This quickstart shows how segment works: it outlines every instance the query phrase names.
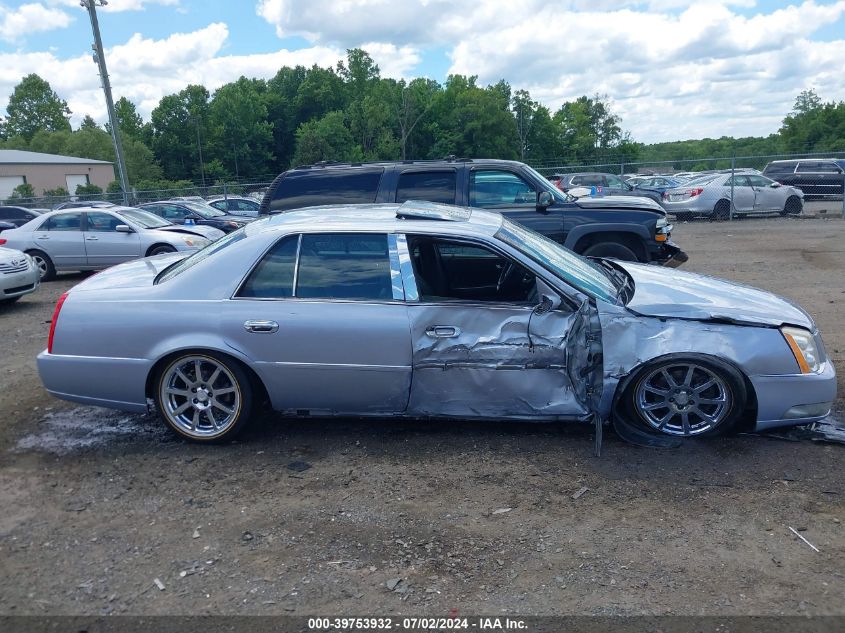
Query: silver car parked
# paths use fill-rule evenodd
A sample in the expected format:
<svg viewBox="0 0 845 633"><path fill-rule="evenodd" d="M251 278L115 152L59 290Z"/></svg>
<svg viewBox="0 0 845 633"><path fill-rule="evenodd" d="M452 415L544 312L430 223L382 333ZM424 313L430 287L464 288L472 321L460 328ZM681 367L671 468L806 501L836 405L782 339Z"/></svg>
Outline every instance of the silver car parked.
<svg viewBox="0 0 845 633"><path fill-rule="evenodd" d="M402 205L330 206L293 211L256 221L190 256L175 254L123 264L84 281L58 299L47 348L38 358L39 373L50 394L72 401L144 413L151 399L169 427L182 437L204 442L231 438L244 427L258 403L268 399L275 410L291 415L351 415L620 422L653 435L698 436L722 432L742 422L755 429L814 422L829 413L837 381L815 324L805 311L772 294L708 277L626 262L585 259L497 213L409 201Z"/></svg>
<svg viewBox="0 0 845 633"><path fill-rule="evenodd" d="M797 215L802 212L804 196L802 190L789 186L785 186L761 175L755 170L746 172L724 173L712 173L692 179L677 187L663 192L662 205L668 213L674 214L677 219L685 219L700 216L721 220L729 218L731 213L731 197L733 193L734 215L768 214Z"/></svg>
<svg viewBox="0 0 845 633"><path fill-rule="evenodd" d="M33 259L28 255L20 251L0 246L0 303L13 303L25 295L37 290L40 280L39 271Z"/></svg>
<svg viewBox="0 0 845 633"><path fill-rule="evenodd" d="M0 237L0 244L23 251L32 257L40 271L42 280L50 280L60 271L98 270L141 257L181 251L192 251L206 246L223 235L222 231L209 227L187 227L174 225L147 212L134 208L113 206L108 208L82 208L48 212L15 229L4 231Z"/></svg>

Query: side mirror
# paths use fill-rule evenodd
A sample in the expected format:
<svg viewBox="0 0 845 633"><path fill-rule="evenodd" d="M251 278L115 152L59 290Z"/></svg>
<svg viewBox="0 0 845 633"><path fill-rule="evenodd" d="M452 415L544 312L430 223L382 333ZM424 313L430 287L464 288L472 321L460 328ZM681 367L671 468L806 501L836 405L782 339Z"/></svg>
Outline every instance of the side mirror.
<svg viewBox="0 0 845 633"><path fill-rule="evenodd" d="M772 188L779 188L781 185L782 184L778 182L774 182L769 186Z"/></svg>
<svg viewBox="0 0 845 633"><path fill-rule="evenodd" d="M553 204L553 198L551 192L544 190L539 192L537 199L537 209L544 210Z"/></svg>
<svg viewBox="0 0 845 633"><path fill-rule="evenodd" d="M134 233L133 229L129 226L124 224L120 224L115 226L115 230L116 232L125 233Z"/></svg>
<svg viewBox="0 0 845 633"><path fill-rule="evenodd" d="M541 302L534 308L534 314L544 314L556 309L561 306L561 299L559 295L541 279L538 278L536 282L537 292Z"/></svg>

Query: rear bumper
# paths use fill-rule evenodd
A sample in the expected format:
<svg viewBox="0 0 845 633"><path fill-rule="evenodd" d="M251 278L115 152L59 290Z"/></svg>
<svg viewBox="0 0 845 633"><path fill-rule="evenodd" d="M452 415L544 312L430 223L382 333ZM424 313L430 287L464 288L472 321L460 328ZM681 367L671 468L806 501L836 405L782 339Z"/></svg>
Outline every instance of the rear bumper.
<svg viewBox="0 0 845 633"><path fill-rule="evenodd" d="M836 374L832 363L828 360L819 374L807 374L780 376L749 376L755 391L758 405L758 410L755 430L759 431L778 427L802 425L817 421L829 414L830 406L836 397ZM805 411L812 411L808 416Z"/></svg>
<svg viewBox="0 0 845 633"><path fill-rule="evenodd" d="M147 411L146 395L145 390L147 377L152 366L151 362L145 359L109 358L49 354L46 350L37 356L38 372L45 387L50 394L61 399L84 404L142 413Z"/></svg>

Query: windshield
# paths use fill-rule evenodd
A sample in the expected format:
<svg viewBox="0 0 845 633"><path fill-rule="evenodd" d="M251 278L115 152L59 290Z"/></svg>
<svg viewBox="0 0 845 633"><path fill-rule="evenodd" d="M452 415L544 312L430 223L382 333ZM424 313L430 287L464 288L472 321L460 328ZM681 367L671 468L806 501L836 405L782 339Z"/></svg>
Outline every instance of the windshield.
<svg viewBox="0 0 845 633"><path fill-rule="evenodd" d="M190 209L205 218L218 217L226 214L206 204L190 201L179 201L179 203L185 207Z"/></svg>
<svg viewBox="0 0 845 633"><path fill-rule="evenodd" d="M136 210L121 210L114 212L118 215L143 228L151 229L164 227L173 225L172 223L146 211Z"/></svg>
<svg viewBox="0 0 845 633"><path fill-rule="evenodd" d="M246 235L243 229L228 234L222 238L195 252L189 256L170 265L159 273L154 282L156 284L161 283L173 278L221 250L245 238Z"/></svg>
<svg viewBox="0 0 845 633"><path fill-rule="evenodd" d="M496 235L501 240L520 251L570 284L589 295L612 303L616 303L617 288L602 269L585 258L575 254L557 243L545 237L507 219L503 219L503 223Z"/></svg>

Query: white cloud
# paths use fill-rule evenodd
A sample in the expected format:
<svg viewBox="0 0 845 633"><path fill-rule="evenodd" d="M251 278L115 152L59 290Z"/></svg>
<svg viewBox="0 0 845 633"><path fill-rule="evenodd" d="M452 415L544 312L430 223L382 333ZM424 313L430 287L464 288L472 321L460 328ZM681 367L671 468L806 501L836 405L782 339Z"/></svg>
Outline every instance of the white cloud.
<svg viewBox="0 0 845 633"><path fill-rule="evenodd" d="M126 43L105 50L115 100L122 95L134 102L145 120L163 96L177 92L190 84L202 84L211 91L241 76L270 78L283 66L306 65L334 66L344 55L342 50L319 46L294 51L282 50L264 54L242 55L220 55L228 37L228 27L222 23L214 23L194 32L173 34L164 40L152 40L135 33ZM46 79L61 97L67 100L77 125L87 113L102 124L107 117L96 65L88 54L68 59L60 59L50 52L15 53L0 53L0 94L9 95L22 76L34 72Z"/></svg>
<svg viewBox="0 0 845 633"><path fill-rule="evenodd" d="M105 12L119 12L144 10L147 5L175 6L179 5L179 0L111 0L109 4L99 9ZM78 0L76 4L78 5Z"/></svg>
<svg viewBox="0 0 845 633"><path fill-rule="evenodd" d="M21 5L14 9L10 9L0 5L0 39L9 42L17 42L32 34L67 27L74 18L60 9L47 7L40 3L28 3Z"/></svg>

